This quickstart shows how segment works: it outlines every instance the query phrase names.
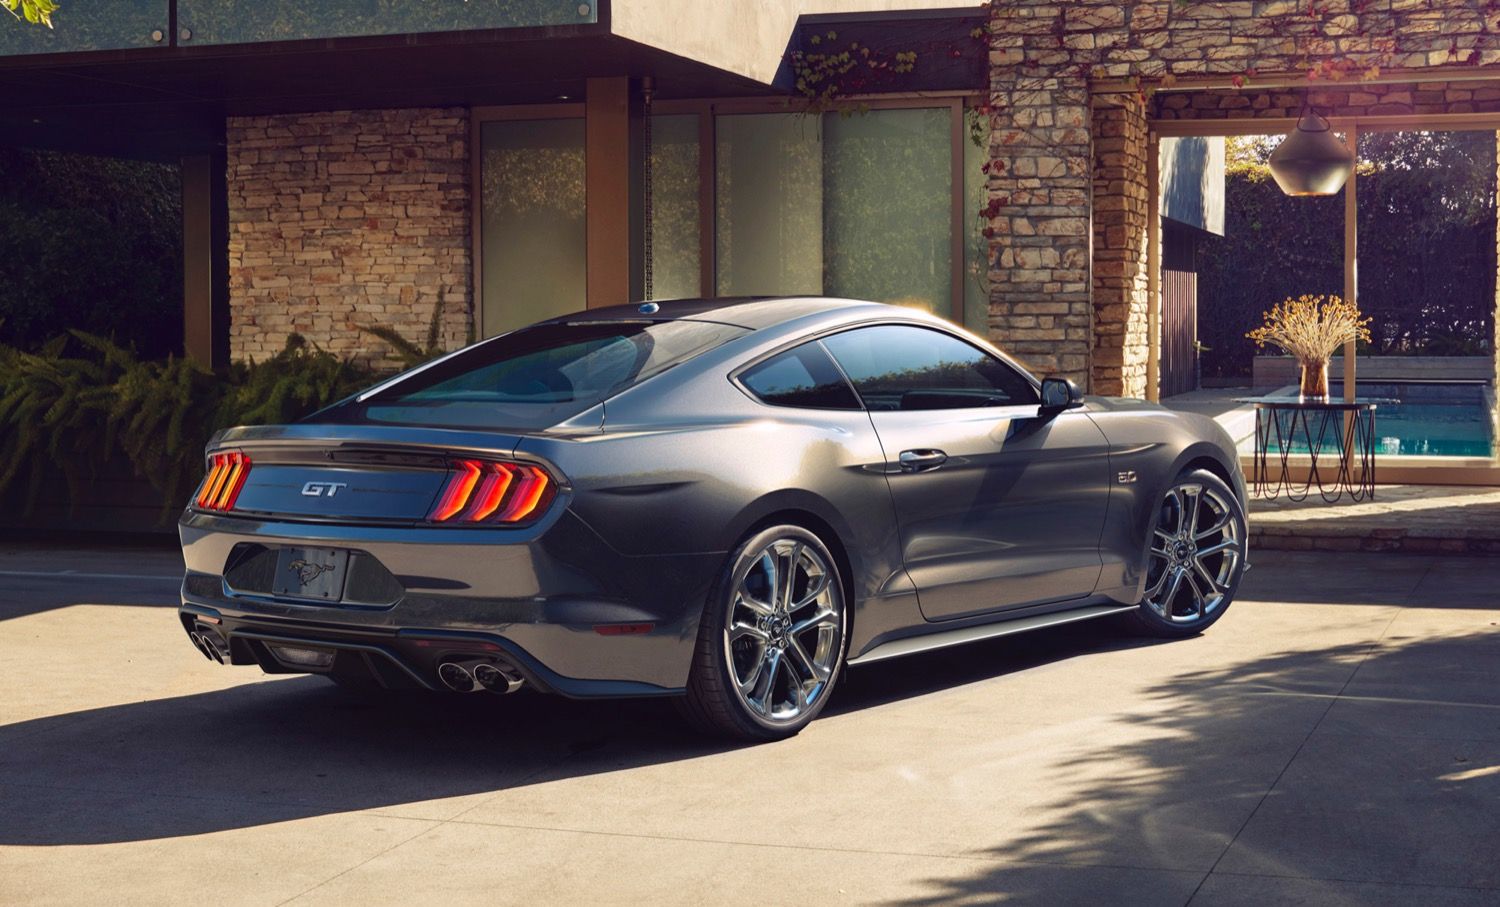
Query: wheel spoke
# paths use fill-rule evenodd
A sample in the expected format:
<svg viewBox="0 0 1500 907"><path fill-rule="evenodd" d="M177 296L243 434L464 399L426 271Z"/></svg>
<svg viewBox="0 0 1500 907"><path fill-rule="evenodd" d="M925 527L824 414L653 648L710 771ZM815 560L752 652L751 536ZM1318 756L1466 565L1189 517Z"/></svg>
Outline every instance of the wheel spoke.
<svg viewBox="0 0 1500 907"><path fill-rule="evenodd" d="M1193 572L1183 568L1182 574L1188 586L1195 607L1194 614L1201 616L1206 613L1206 606L1207 598L1199 587Z"/></svg>
<svg viewBox="0 0 1500 907"><path fill-rule="evenodd" d="M1179 590L1186 571L1179 566L1171 571L1171 577L1166 590L1159 601L1164 615L1170 617L1174 601Z"/></svg>
<svg viewBox="0 0 1500 907"><path fill-rule="evenodd" d="M737 677L735 679L740 691L747 701L753 700L751 694L760 678L766 662L766 652L762 650L756 654L748 676L742 679Z"/></svg>
<svg viewBox="0 0 1500 907"><path fill-rule="evenodd" d="M774 694L776 678L782 666L782 654L779 649L769 648L762 663L754 688L747 698L754 707L763 714L769 715L772 705L771 698Z"/></svg>
<svg viewBox="0 0 1500 907"><path fill-rule="evenodd" d="M775 590L774 607L784 613L789 610L794 589L801 554L804 546L800 543L794 543L789 553L785 557L784 564L777 565L784 568L779 572L777 585L773 586Z"/></svg>
<svg viewBox="0 0 1500 907"><path fill-rule="evenodd" d="M811 616L792 625L790 635L797 636L815 627L824 626L837 626L836 613L830 608L823 608Z"/></svg>
<svg viewBox="0 0 1500 907"><path fill-rule="evenodd" d="M1175 538L1177 534L1180 534L1186 525L1186 503L1184 490L1180 487L1174 487L1170 493L1176 518L1176 531L1172 537Z"/></svg>
<svg viewBox="0 0 1500 907"><path fill-rule="evenodd" d="M770 605L755 598L743 585L736 597L736 607L743 606L757 615L766 616L771 614L773 609Z"/></svg>
<svg viewBox="0 0 1500 907"><path fill-rule="evenodd" d="M1238 541L1231 539L1199 550L1196 557L1200 559L1224 552L1237 550L1239 545Z"/></svg>
<svg viewBox="0 0 1500 907"><path fill-rule="evenodd" d="M1201 532L1195 533L1195 540L1201 540L1223 532L1228 529L1232 521L1231 515L1226 511L1211 527Z"/></svg>
<svg viewBox="0 0 1500 907"><path fill-rule="evenodd" d="M809 588L805 592L802 598L789 606L788 613L795 612L816 602L828 590L828 579L826 574L820 574L810 578Z"/></svg>
<svg viewBox="0 0 1500 907"><path fill-rule="evenodd" d="M751 638L763 645L770 640L767 633L758 627L742 623L737 623L730 628L729 641L731 645L743 638Z"/></svg>
<svg viewBox="0 0 1500 907"><path fill-rule="evenodd" d="M1184 489L1186 499L1192 503L1184 512L1183 521L1179 529L1188 535L1196 532L1202 496L1202 487L1200 486L1195 489Z"/></svg>
<svg viewBox="0 0 1500 907"><path fill-rule="evenodd" d="M791 657L791 661L796 662L799 669L810 680L820 682L826 682L833 672L830 668L821 666L814 661L803 647L800 641L793 637L787 650Z"/></svg>
<svg viewBox="0 0 1500 907"><path fill-rule="evenodd" d="M1160 528L1156 528L1154 531L1155 536L1156 536L1164 541L1169 542L1175 541L1175 536L1165 531Z"/></svg>
<svg viewBox="0 0 1500 907"><path fill-rule="evenodd" d="M1207 588L1209 595L1215 595L1220 593L1221 589L1217 580L1214 574L1210 573L1200 558L1195 557L1192 562L1193 572L1206 583Z"/></svg>

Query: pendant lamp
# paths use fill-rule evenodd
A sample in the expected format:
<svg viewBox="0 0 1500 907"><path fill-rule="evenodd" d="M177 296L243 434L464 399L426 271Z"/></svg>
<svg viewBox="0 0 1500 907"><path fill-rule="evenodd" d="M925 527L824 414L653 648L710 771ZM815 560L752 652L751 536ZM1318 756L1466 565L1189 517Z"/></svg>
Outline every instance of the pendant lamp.
<svg viewBox="0 0 1500 907"><path fill-rule="evenodd" d="M1328 196L1336 194L1343 186L1354 168L1353 156L1345 144L1334 136L1329 121L1308 107L1304 109L1296 125L1270 156L1269 168L1280 189L1289 196Z"/></svg>

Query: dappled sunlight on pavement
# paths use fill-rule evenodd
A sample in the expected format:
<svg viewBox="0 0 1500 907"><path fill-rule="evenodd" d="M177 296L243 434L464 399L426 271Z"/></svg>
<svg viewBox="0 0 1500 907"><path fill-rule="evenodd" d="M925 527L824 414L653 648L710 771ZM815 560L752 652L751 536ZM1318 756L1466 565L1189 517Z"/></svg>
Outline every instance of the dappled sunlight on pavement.
<svg viewBox="0 0 1500 907"><path fill-rule="evenodd" d="M0 600L0 902L201 902L206 896L253 904L371 901L713 903L752 895L759 903L1187 903L1257 903L1256 892L1320 903L1363 903L1417 887L1435 902L1493 903L1500 895L1494 845L1500 826L1500 607L1463 596L1488 581L1482 560L1260 553L1236 606L1205 636L1170 644L1120 635L1112 623L1079 624L850 670L825 716L793 740L766 746L733 746L689 734L665 702L575 702L532 695L353 699L317 678L275 679L209 664L186 643L169 607L106 605L108 586L43 590L49 606ZM171 584L132 595L172 594Z"/></svg>

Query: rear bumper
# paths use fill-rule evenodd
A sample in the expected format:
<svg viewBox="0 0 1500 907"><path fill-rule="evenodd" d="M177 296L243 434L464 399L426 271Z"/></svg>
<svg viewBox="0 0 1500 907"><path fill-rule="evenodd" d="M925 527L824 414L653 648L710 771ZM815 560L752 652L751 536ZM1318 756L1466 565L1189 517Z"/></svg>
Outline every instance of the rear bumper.
<svg viewBox="0 0 1500 907"><path fill-rule="evenodd" d="M537 689L576 697L662 695L680 692L687 682L699 616L724 555L717 553L631 557L619 554L567 510L525 530L459 530L412 527L366 527L258 521L192 512L178 524L187 570L183 585L181 615L185 630L212 630L233 664L258 664L272 672L297 670L268 656L266 641L280 638L336 651L341 669L356 661L385 685L440 688L435 668L445 653L491 653L514 665ZM403 590L393 604L382 606L308 603L237 591L225 579L226 566L245 545L341 547L367 553L388 570ZM621 634L598 631L623 624L650 625L649 631Z"/></svg>

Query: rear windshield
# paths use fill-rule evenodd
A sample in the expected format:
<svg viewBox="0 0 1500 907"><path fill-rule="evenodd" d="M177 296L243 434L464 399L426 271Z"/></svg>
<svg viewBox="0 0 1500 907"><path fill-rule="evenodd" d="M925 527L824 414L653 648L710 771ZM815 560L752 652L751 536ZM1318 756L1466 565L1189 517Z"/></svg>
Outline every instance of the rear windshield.
<svg viewBox="0 0 1500 907"><path fill-rule="evenodd" d="M550 323L529 327L477 345L366 397L312 417L319 421L349 421L482 428L545 428L575 416L615 393L748 332L746 328L716 323L681 320L664 322Z"/></svg>

